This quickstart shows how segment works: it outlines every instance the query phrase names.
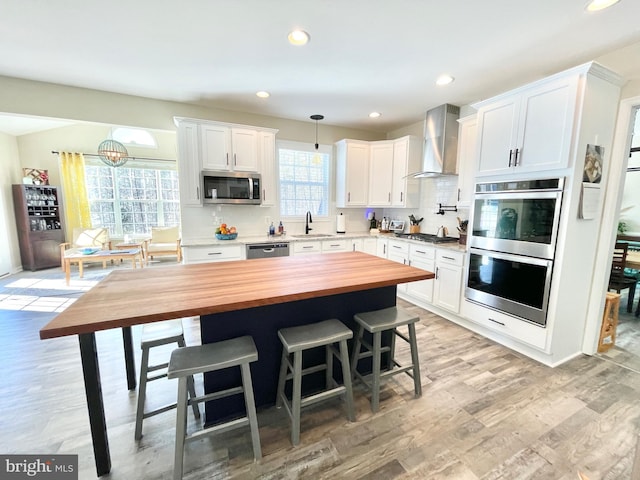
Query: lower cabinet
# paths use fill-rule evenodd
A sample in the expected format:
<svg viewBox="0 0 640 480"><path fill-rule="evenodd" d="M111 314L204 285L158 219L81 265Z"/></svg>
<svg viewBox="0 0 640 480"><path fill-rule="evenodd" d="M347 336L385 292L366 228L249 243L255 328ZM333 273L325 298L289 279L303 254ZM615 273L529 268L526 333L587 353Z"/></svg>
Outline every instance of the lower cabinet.
<svg viewBox="0 0 640 480"><path fill-rule="evenodd" d="M185 264L212 262L218 262L236 260L241 260L245 258L245 250L243 244L235 244L233 245L219 245L193 246L183 247L183 256Z"/></svg>
<svg viewBox="0 0 640 480"><path fill-rule="evenodd" d="M393 240L388 240L388 252L387 259L400 263L408 265L409 263L409 243L403 241ZM397 284L397 292L401 294L407 292L408 284Z"/></svg>
<svg viewBox="0 0 640 480"><path fill-rule="evenodd" d="M416 268L431 272L435 272L435 248L430 246L426 246L411 244L409 251L410 265ZM424 302L433 303L433 291L434 279L411 282L407 284L407 295Z"/></svg>
<svg viewBox="0 0 640 480"><path fill-rule="evenodd" d="M303 241L301 242L293 242L290 250L291 254L295 255L315 253L322 253L322 241Z"/></svg>
<svg viewBox="0 0 640 480"><path fill-rule="evenodd" d="M375 238L355 238L350 241L351 248L349 249L352 251L358 251L370 254L371 255L377 255L377 246L378 240Z"/></svg>
<svg viewBox="0 0 640 480"><path fill-rule="evenodd" d="M346 239L334 239L330 240L326 240L322 241L322 253L344 252L351 251L350 246L351 248L350 242Z"/></svg>
<svg viewBox="0 0 640 480"><path fill-rule="evenodd" d="M436 252L434 294L433 303L437 306L446 309L455 313L459 313L462 288L463 271L464 263L464 253L442 249L437 249Z"/></svg>
<svg viewBox="0 0 640 480"><path fill-rule="evenodd" d="M462 301L461 312L461 316L467 320L495 332L515 339L522 343L541 349L546 348L548 330L542 327L504 313L493 310L471 302L466 299Z"/></svg>

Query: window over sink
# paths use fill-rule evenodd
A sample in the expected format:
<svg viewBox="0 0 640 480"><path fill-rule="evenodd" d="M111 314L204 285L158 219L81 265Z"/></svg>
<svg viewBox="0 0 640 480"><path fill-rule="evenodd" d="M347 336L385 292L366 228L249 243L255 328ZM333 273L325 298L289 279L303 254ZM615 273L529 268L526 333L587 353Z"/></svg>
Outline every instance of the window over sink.
<svg viewBox="0 0 640 480"><path fill-rule="evenodd" d="M313 217L329 217L329 190L331 155L332 147L323 145L316 151L313 144L306 144L298 142L278 142L277 154L278 162L280 201L280 213L282 217L303 217L309 210Z"/></svg>

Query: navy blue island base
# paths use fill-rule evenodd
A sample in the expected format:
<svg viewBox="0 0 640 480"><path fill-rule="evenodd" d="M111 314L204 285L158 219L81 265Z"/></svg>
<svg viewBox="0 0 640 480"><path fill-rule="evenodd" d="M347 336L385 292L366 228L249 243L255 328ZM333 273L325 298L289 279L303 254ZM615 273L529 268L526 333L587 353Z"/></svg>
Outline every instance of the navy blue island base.
<svg viewBox="0 0 640 480"><path fill-rule="evenodd" d="M332 318L338 319L354 331L354 337L357 331L353 317L356 313L396 306L396 285L384 287L251 308L240 310L201 316L201 330L202 344L211 343L245 335L252 335L258 351L258 361L251 364L251 369L256 405L260 407L267 407L275 404L282 347L276 331L282 328L310 324ZM245 410L243 396L237 396L206 402L205 408L207 425L215 424L221 420L243 415ZM204 385L206 393L239 385L241 381L239 369L229 369L205 374ZM303 384L303 393L313 391L324 386L324 374L320 372L305 378ZM324 352L320 349L305 354L305 364L324 363ZM334 368L335 379L340 379L340 363L335 361ZM359 371L370 370L370 358L368 366L364 360L359 363ZM383 341L383 345L389 345L391 336L389 334ZM388 363L388 359L383 359L383 366ZM348 342L351 350L353 342Z"/></svg>

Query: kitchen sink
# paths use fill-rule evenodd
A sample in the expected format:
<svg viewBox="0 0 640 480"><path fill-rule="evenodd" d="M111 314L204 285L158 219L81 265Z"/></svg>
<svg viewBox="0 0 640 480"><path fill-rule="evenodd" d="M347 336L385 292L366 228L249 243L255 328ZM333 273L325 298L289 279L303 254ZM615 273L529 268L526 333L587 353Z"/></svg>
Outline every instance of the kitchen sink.
<svg viewBox="0 0 640 480"><path fill-rule="evenodd" d="M291 235L291 237L296 238L319 238L328 237L332 237L335 235L329 234L323 234L318 233L314 234L307 234L295 235Z"/></svg>

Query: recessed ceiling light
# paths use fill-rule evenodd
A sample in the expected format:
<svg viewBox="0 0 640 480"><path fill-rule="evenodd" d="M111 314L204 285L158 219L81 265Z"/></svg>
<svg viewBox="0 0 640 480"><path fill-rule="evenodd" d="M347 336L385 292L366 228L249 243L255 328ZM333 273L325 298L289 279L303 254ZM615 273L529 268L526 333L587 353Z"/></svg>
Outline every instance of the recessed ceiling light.
<svg viewBox="0 0 640 480"><path fill-rule="evenodd" d="M291 44L296 46L300 46L304 45L309 42L310 37L308 33L304 31L300 30L294 30L288 34L288 39Z"/></svg>
<svg viewBox="0 0 640 480"><path fill-rule="evenodd" d="M370 118L379 118L381 115L381 113L377 112L371 112L369 115Z"/></svg>
<svg viewBox="0 0 640 480"><path fill-rule="evenodd" d="M619 2L621 0L592 0L587 4L586 9L587 11L592 12L599 11L607 8Z"/></svg>
<svg viewBox="0 0 640 480"><path fill-rule="evenodd" d="M270 93L266 91L258 91L255 95L261 98L266 98L270 97Z"/></svg>
<svg viewBox="0 0 640 480"><path fill-rule="evenodd" d="M442 86L447 85L453 82L455 78L447 74L444 74L437 78L436 83L437 85Z"/></svg>

